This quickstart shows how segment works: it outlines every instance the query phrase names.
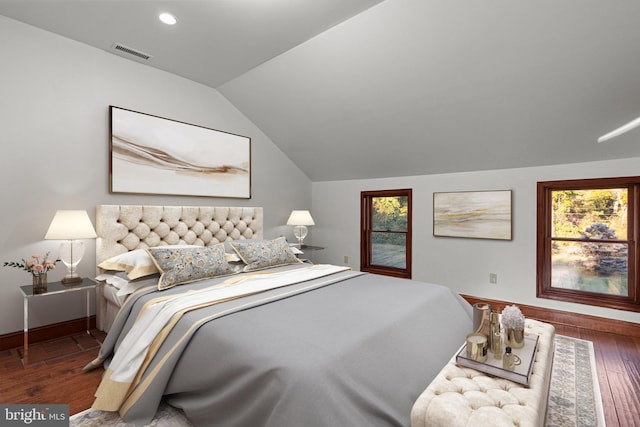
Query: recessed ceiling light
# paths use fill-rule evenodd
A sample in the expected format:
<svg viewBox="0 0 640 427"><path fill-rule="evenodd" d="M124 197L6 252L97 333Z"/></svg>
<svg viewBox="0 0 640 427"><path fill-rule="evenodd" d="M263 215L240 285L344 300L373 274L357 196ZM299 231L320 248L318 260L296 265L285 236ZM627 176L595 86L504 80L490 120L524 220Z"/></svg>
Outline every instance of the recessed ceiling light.
<svg viewBox="0 0 640 427"><path fill-rule="evenodd" d="M168 13L162 13L159 15L159 19L164 23L168 25L172 25L176 24L177 20L172 14Z"/></svg>

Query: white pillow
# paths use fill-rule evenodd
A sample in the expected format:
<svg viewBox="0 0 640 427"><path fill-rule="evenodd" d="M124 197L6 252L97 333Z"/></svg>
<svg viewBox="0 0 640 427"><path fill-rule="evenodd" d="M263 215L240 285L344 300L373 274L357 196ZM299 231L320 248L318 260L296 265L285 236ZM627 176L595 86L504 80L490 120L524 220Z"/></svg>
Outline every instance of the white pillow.
<svg viewBox="0 0 640 427"><path fill-rule="evenodd" d="M159 272L148 253L143 249L138 249L133 251L127 252L113 257L98 264L98 267L107 270L123 271L127 273L127 277L131 280Z"/></svg>
<svg viewBox="0 0 640 427"><path fill-rule="evenodd" d="M120 277L125 273L120 272L118 273L107 273L101 274L95 277L95 280L99 281L103 281L119 289L120 289L124 286L130 282L126 277Z"/></svg>
<svg viewBox="0 0 640 427"><path fill-rule="evenodd" d="M121 297L126 297L139 289L148 286L156 286L156 283L149 283L152 281L146 279L139 281L131 281L124 285L117 291L116 296Z"/></svg>
<svg viewBox="0 0 640 427"><path fill-rule="evenodd" d="M114 298L114 302L121 306L129 295L141 288L151 286L156 286L156 283L149 276L140 280L129 280L125 272L120 271L115 273L109 273L109 272L101 274L95 277L95 280L106 283L118 289L115 294Z"/></svg>

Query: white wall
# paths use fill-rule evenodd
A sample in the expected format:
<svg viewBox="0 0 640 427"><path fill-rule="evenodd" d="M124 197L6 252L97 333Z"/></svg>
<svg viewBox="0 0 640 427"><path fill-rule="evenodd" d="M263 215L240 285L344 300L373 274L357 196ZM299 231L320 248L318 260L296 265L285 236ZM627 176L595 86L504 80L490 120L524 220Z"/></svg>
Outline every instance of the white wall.
<svg viewBox="0 0 640 427"><path fill-rule="evenodd" d="M42 240L57 209L86 209L94 220L96 204L154 204L177 205L256 206L265 207L265 237L292 234L284 225L292 209L308 209L310 205L310 181L267 137L216 90L0 16L0 130L2 151L0 161L2 208L0 212L0 263L28 258L34 253L50 250L56 255L59 242ZM252 141L252 200L243 199L109 194L108 168L109 104L251 137ZM22 299L17 287L31 283L28 273L3 266L0 270L0 334L22 330ZM33 303L31 313L32 326L38 326L85 316L83 294L70 297L49 296ZM95 269L95 243L89 240L85 257L80 266L81 276L93 276ZM65 267L61 264L49 277L50 281L61 280Z"/></svg>
<svg viewBox="0 0 640 427"><path fill-rule="evenodd" d="M184 79L0 16L0 145L0 185L2 201L0 212L0 262L20 260L36 252L57 251L58 242L42 240L56 209L86 209L93 218L96 204L119 203L265 206L266 237L291 236L290 227L284 226L291 210L311 208L316 224L305 241L328 248L313 254L314 261L341 264L346 255L352 268L359 268L359 191L396 188L413 188L414 230L414 279L448 285L456 292L631 321L640 323L640 314L535 298L535 183L541 180L640 175L640 159L635 159L546 167L368 180L312 183L261 131L215 90ZM108 108L109 104L248 136L252 138L253 197L249 200L189 197L108 194ZM514 240L509 242L484 240L437 238L432 237L432 192L492 189L512 189L514 197ZM22 271L5 267L0 270L0 335L22 329L22 300L17 286L29 284L30 277ZM81 317L85 314L82 294L67 298L55 296L43 298L32 306L32 327ZM93 276L95 263L94 242L86 240L87 252L79 270L83 276ZM65 274L62 266L50 275L50 280L58 280ZM489 272L498 273L498 285L489 285Z"/></svg>
<svg viewBox="0 0 640 427"><path fill-rule="evenodd" d="M413 188L413 276L415 280L444 284L456 292L485 298L502 300L640 323L640 314L583 305L536 298L536 181L640 175L640 158L530 168L364 180L325 182L312 183L312 213L316 223L312 244L328 248L314 254L314 262L343 264L344 256L349 256L349 265L355 269L359 268L360 191L367 190ZM513 240L509 241L432 237L432 200L434 192L490 190L509 190L513 190ZM498 284L489 284L489 273L497 273Z"/></svg>

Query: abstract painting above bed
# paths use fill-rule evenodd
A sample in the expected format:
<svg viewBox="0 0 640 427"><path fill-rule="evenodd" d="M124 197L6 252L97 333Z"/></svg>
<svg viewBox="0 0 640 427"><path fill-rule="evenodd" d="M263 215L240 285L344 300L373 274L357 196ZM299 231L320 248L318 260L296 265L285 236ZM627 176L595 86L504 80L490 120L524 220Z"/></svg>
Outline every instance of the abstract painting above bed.
<svg viewBox="0 0 640 427"><path fill-rule="evenodd" d="M111 151L110 164L110 192L206 196L234 198L251 198L251 138L112 106L110 106L111 133L110 144Z"/></svg>

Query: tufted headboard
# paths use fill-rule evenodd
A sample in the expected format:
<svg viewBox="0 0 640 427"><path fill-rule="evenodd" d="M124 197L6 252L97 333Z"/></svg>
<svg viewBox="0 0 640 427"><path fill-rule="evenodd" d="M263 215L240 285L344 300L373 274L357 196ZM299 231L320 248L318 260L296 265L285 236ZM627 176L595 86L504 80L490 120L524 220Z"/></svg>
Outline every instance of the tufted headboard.
<svg viewBox="0 0 640 427"><path fill-rule="evenodd" d="M138 249L166 245L186 244L207 246L230 240L263 238L263 207L217 207L171 206L121 205L97 205L96 210L96 229L98 237L96 241L96 264L115 255Z"/></svg>

